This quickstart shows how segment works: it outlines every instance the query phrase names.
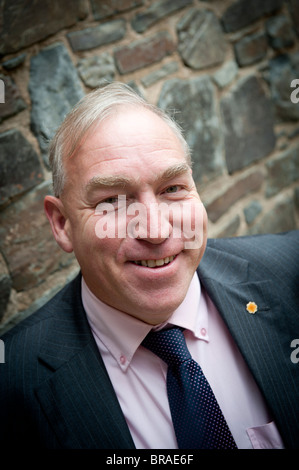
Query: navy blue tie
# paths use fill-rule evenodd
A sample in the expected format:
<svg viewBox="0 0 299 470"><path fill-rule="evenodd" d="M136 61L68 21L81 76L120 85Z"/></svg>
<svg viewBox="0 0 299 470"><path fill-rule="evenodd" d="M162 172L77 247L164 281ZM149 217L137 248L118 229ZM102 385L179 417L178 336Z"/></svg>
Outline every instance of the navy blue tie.
<svg viewBox="0 0 299 470"><path fill-rule="evenodd" d="M163 360L168 365L167 378L167 388L169 404L178 445L179 449L234 449L236 445L211 388L198 363L193 360L186 344L184 334L181 328L173 328L156 332L150 332L141 344L150 350Z"/></svg>

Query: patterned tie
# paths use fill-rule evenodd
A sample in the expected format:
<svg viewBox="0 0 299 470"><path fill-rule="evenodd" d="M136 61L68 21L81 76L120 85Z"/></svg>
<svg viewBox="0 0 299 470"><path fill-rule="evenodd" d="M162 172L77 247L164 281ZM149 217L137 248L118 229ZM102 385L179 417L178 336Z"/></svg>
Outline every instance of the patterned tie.
<svg viewBox="0 0 299 470"><path fill-rule="evenodd" d="M172 328L155 332L150 332L141 344L150 350L163 360L168 365L167 380L167 389L170 408L179 449L234 449L236 445L219 406L209 384L200 367L192 358L186 344L182 328Z"/></svg>

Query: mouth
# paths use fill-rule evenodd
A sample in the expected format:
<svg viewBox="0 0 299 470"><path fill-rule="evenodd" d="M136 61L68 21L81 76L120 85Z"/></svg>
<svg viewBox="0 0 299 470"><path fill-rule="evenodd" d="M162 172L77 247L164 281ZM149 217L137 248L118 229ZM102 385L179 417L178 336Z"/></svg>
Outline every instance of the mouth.
<svg viewBox="0 0 299 470"><path fill-rule="evenodd" d="M152 268L162 267L169 264L175 259L177 255L175 255L167 257L160 259L138 260L134 261L133 260L133 264L137 264L136 265L145 267Z"/></svg>

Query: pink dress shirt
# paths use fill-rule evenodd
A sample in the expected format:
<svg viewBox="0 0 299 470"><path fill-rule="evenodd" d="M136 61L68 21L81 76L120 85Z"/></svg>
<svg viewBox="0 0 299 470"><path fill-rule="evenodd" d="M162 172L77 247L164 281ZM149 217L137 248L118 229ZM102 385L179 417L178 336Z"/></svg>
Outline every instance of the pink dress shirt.
<svg viewBox="0 0 299 470"><path fill-rule="evenodd" d="M98 346L137 449L177 449L177 444L169 408L165 381L167 370L166 364L154 354L140 345L152 326L107 305L94 296L82 278L82 300L93 335ZM275 424L272 420L264 400L256 384L219 313L199 282L199 278L195 273L184 301L174 312L167 323L185 328L186 341L192 357L199 363L212 388L234 438L238 448L283 448L283 444ZM154 328L163 328L164 324Z"/></svg>

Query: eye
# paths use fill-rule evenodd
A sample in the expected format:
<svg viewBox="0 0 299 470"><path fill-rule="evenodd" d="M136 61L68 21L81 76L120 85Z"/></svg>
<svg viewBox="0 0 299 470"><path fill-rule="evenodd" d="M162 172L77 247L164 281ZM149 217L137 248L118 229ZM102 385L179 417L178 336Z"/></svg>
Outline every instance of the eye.
<svg viewBox="0 0 299 470"><path fill-rule="evenodd" d="M167 193L175 193L179 190L179 186L178 185L174 185L169 187L164 191Z"/></svg>
<svg viewBox="0 0 299 470"><path fill-rule="evenodd" d="M101 203L105 203L114 204L118 202L118 197L116 196L112 196L114 197L109 197L101 201Z"/></svg>
<svg viewBox="0 0 299 470"><path fill-rule="evenodd" d="M97 204L95 210L95 214L98 215L105 213L113 213L116 209L117 211L118 201L118 197L116 196L112 196L107 198L106 198L101 201L98 203Z"/></svg>

